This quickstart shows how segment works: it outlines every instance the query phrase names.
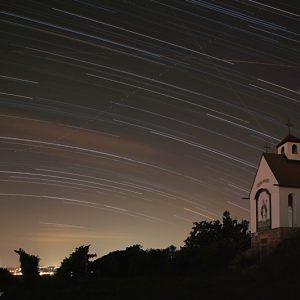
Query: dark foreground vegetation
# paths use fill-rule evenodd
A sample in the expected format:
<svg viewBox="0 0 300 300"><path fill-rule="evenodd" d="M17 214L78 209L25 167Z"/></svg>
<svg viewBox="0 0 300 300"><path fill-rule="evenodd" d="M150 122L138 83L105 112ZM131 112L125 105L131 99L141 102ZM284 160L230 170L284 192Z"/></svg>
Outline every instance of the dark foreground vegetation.
<svg viewBox="0 0 300 300"><path fill-rule="evenodd" d="M229 213L225 212L223 216L223 222L216 221L195 223L189 236L185 241L183 247L178 250L173 246L163 249L151 249L143 250L140 245L133 245L125 250L112 252L105 256L91 261L97 255L89 253L89 245L79 247L61 262L61 266L53 277L39 277L38 272L39 257L28 254L23 249L15 250L19 257L23 276L19 278L14 277L5 269L0 269L0 291L4 291L1 299L112 299L243 299L300 299L300 238L294 238L283 242L268 257L261 261L256 253L250 251L250 236L248 230L248 222L244 221L239 222L231 218Z"/></svg>

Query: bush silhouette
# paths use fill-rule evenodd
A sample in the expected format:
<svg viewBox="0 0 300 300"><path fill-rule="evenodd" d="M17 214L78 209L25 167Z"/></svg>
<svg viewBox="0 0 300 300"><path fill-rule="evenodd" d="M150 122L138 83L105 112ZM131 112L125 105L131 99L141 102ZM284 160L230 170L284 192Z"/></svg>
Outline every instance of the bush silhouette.
<svg viewBox="0 0 300 300"><path fill-rule="evenodd" d="M15 282L15 278L14 277L6 268L0 268L0 290L3 290L10 286Z"/></svg>
<svg viewBox="0 0 300 300"><path fill-rule="evenodd" d="M135 245L128 247L124 250L120 250L112 252L94 261L92 267L95 276L99 276L103 277L110 276L123 276L127 277L144 276L163 275L171 272L172 266L172 262L175 256L176 249L173 245L165 249L151 249L143 250L141 245Z"/></svg>

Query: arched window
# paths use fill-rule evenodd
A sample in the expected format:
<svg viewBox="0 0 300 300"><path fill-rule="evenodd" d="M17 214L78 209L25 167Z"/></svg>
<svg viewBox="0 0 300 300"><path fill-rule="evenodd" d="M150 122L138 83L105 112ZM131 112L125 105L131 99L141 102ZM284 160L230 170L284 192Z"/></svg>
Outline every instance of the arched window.
<svg viewBox="0 0 300 300"><path fill-rule="evenodd" d="M297 154L298 152L297 145L293 144L292 147L292 154Z"/></svg>
<svg viewBox="0 0 300 300"><path fill-rule="evenodd" d="M283 146L281 149L281 154L284 154L284 150L285 150Z"/></svg>
<svg viewBox="0 0 300 300"><path fill-rule="evenodd" d="M288 197L288 227L293 227L294 222L293 218L294 220L294 198L293 194L289 194Z"/></svg>

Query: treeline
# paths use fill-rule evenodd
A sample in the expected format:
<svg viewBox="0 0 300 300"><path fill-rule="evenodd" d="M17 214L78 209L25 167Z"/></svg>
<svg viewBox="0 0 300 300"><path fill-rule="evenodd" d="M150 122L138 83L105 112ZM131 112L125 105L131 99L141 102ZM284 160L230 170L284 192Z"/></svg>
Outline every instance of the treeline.
<svg viewBox="0 0 300 300"><path fill-rule="evenodd" d="M258 254L250 251L250 234L248 230L248 222L243 220L239 222L226 211L223 215L223 220L195 222L181 249L172 246L162 249L143 249L141 245L134 245L122 250L118 250L96 259L96 254L90 254L90 245L81 245L62 261L54 276L38 276L39 257L27 253L22 249L14 250L18 253L23 276L18 278L12 275L5 269L0 269L0 292L4 291L3 299L94 299L156 299L220 299L225 295L234 294L233 299L280 299L281 295L286 299L298 299L293 297L295 291L300 292L298 283L300 271L300 237L285 241L267 258L261 263ZM260 292L260 298L256 295L255 291ZM204 298L199 297L200 293Z"/></svg>
<svg viewBox="0 0 300 300"><path fill-rule="evenodd" d="M61 280L74 280L82 278L103 277L153 276L176 275L194 275L201 272L212 272L225 267L239 254L250 248L250 235L248 229L248 222L243 220L239 222L231 217L229 212L225 211L223 215L223 220L195 222L190 234L184 242L184 246L178 250L172 245L165 249L149 249L143 250L141 245L134 245L122 250L115 251L93 261L90 260L96 257L96 254L89 254L90 245L84 245L77 248L67 257L62 262L54 277ZM19 255L20 265L22 272L24 282L31 283L39 278L38 269L39 257L26 253L22 248L14 251Z"/></svg>

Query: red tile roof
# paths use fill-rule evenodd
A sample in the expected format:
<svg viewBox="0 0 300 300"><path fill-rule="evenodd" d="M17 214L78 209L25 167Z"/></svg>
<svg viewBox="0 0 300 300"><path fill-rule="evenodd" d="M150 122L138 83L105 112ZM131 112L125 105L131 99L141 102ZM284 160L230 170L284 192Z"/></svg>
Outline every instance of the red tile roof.
<svg viewBox="0 0 300 300"><path fill-rule="evenodd" d="M287 159L285 155L284 154L264 153L263 155L272 171L279 184L279 186L294 187L300 187L300 161Z"/></svg>

